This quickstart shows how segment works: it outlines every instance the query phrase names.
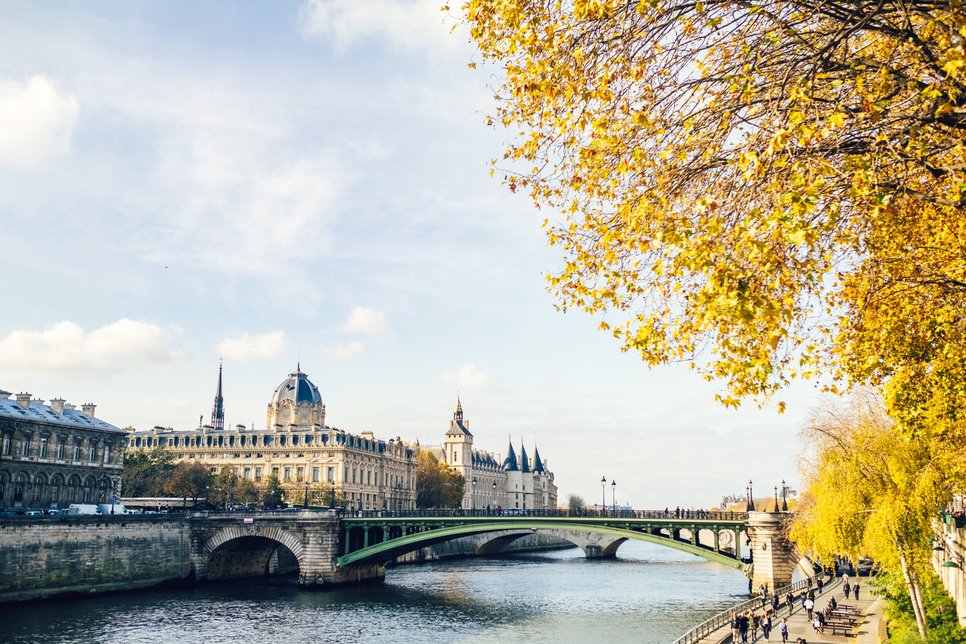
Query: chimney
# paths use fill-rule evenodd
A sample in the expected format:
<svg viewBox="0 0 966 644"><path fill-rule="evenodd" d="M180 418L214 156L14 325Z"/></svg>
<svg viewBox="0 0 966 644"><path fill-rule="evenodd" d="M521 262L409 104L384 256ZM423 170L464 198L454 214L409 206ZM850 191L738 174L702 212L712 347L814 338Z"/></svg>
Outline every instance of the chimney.
<svg viewBox="0 0 966 644"><path fill-rule="evenodd" d="M11 392L3 391L5 390L0 389L0 398L5 399L9 399Z"/></svg>
<svg viewBox="0 0 966 644"><path fill-rule="evenodd" d="M53 411L59 415L63 415L64 409L64 403L67 402L63 399L58 398L50 399L50 406Z"/></svg>
<svg viewBox="0 0 966 644"><path fill-rule="evenodd" d="M96 405L92 403L86 403L81 405L82 413L90 419L94 419L94 415L96 407Z"/></svg>
<svg viewBox="0 0 966 644"><path fill-rule="evenodd" d="M64 407L65 410L74 410L76 409L76 405L68 403L64 403L63 407Z"/></svg>
<svg viewBox="0 0 966 644"><path fill-rule="evenodd" d="M25 410L29 410L31 395L30 393L21 393L16 396L17 403Z"/></svg>

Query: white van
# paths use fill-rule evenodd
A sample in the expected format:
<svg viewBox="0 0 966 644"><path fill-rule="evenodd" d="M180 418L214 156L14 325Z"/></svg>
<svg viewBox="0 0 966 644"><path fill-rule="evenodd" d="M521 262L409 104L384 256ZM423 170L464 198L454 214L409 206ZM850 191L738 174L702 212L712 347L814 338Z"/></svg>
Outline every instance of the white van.
<svg viewBox="0 0 966 644"><path fill-rule="evenodd" d="M122 515L126 513L126 509L124 505L119 503L109 504L111 503L103 503L99 504L96 504L101 514L108 515L112 515L112 506L113 508L113 514L118 515Z"/></svg>
<svg viewBox="0 0 966 644"><path fill-rule="evenodd" d="M71 504L68 509L67 514L70 515L100 515L101 511L97 505L91 504Z"/></svg>

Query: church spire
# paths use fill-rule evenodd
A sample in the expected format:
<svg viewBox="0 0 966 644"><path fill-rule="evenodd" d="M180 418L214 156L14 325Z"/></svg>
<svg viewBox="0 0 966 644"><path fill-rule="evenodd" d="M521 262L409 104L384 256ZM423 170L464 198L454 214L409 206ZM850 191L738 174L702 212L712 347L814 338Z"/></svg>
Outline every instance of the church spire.
<svg viewBox="0 0 966 644"><path fill-rule="evenodd" d="M454 421L462 423L463 419L463 411L461 406L461 402L458 393L457 401L457 405L453 417Z"/></svg>
<svg viewBox="0 0 966 644"><path fill-rule="evenodd" d="M219 430L224 429L224 404L222 384L222 371L223 367L220 360L219 368L219 372L217 388L211 418L211 425L214 429Z"/></svg>

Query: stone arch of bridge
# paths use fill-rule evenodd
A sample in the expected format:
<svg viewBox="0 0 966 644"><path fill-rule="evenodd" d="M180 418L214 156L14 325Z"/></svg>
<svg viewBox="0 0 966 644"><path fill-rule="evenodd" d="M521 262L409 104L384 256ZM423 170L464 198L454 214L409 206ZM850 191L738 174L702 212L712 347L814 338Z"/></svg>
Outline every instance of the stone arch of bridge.
<svg viewBox="0 0 966 644"><path fill-rule="evenodd" d="M196 561L196 571L199 577L212 580L252 577L279 572L291 572L295 569L302 570L305 547L297 537L282 527L274 526L235 525L223 528L207 539L201 551L200 561Z"/></svg>
<svg viewBox="0 0 966 644"><path fill-rule="evenodd" d="M737 558L712 546L681 537L681 528L676 527L672 529L636 530L610 525L595 525L584 523L570 523L565 520L528 522L524 519L513 519L506 521L495 520L491 522L447 526L415 532L406 531L402 536L366 546L337 558L337 562L340 567L362 563L383 562L424 547L462 537L515 530L528 530L554 534L581 547L588 556L593 558L614 556L620 545L629 539L640 540L680 550L746 572L748 566ZM695 526L696 531L707 530L712 533L733 530L733 526ZM505 547L512 539L504 533L502 541L490 547L494 553L498 547ZM478 554L489 554L486 549ZM524 531L517 538L527 535Z"/></svg>

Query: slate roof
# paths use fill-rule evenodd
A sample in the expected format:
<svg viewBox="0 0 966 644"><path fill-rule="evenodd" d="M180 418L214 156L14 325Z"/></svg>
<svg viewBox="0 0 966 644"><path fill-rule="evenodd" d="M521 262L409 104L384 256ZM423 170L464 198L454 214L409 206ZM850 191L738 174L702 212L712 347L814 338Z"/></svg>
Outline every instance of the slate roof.
<svg viewBox="0 0 966 644"><path fill-rule="evenodd" d="M503 469L507 471L518 471L519 467L517 461L517 457L512 445L512 440L508 447L508 454L503 463Z"/></svg>
<svg viewBox="0 0 966 644"><path fill-rule="evenodd" d="M58 414L50 406L31 401L29 410L25 410L15 399L0 398L0 418L16 420L38 422L77 428L91 429L126 435L127 431L95 418L89 418L79 410L73 409L64 409L63 414Z"/></svg>
<svg viewBox="0 0 966 644"><path fill-rule="evenodd" d="M282 400L291 400L298 404L305 402L314 405L319 404L323 401L316 385L309 380L307 374L302 372L297 367L297 371L290 373L288 378L281 383L277 388L272 398L272 404L276 404Z"/></svg>
<svg viewBox="0 0 966 644"><path fill-rule="evenodd" d="M525 449L525 445L521 444L521 472L526 473L531 472L530 466L528 460L527 454Z"/></svg>
<svg viewBox="0 0 966 644"><path fill-rule="evenodd" d="M541 459L539 453L538 449L535 445L534 464L533 473L543 474L545 470L544 470Z"/></svg>

